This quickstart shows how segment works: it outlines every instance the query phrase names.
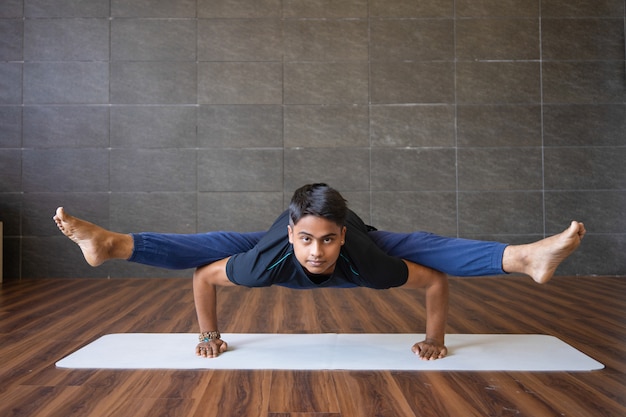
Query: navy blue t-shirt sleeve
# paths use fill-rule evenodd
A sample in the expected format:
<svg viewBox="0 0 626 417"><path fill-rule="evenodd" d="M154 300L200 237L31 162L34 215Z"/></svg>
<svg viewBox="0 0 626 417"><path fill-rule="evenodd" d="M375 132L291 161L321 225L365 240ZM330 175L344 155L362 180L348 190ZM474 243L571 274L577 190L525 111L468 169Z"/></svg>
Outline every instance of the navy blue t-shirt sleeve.
<svg viewBox="0 0 626 417"><path fill-rule="evenodd" d="M282 267L291 257L291 245L288 240L288 212L283 212L255 247L248 251L234 255L228 260L226 267L226 273L229 280L238 285L253 287L262 287L277 284L276 279L277 275L286 280L290 278L288 271L283 271ZM282 271L282 274L277 274L276 271Z"/></svg>

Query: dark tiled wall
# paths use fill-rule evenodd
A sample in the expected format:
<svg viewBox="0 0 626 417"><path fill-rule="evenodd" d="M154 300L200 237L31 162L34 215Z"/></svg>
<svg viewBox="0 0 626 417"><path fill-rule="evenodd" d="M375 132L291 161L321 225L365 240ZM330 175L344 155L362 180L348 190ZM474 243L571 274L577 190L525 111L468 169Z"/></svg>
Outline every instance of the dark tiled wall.
<svg viewBox="0 0 626 417"><path fill-rule="evenodd" d="M0 9L0 217L4 223L5 278L67 277L190 276L190 271L167 272L119 262L96 269L86 267L74 245L59 234L50 218L58 205L104 226L123 232L146 230L190 233L215 229L254 230L266 229L296 187L306 182L327 181L345 193L353 208L378 227L398 231L424 229L447 235L525 243L562 230L572 218L583 220L590 231L580 252L561 267L559 274L626 274L626 186L624 0L344 0L81 0L2 0Z"/></svg>

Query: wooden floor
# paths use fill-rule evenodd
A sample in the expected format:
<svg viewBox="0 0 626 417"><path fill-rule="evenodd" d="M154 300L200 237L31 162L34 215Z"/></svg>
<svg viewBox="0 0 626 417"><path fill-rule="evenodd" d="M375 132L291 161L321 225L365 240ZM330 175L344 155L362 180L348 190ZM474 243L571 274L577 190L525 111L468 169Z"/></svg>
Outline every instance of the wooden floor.
<svg viewBox="0 0 626 417"><path fill-rule="evenodd" d="M220 416L270 417L471 416L626 416L626 278L604 278L558 277L545 286L537 285L525 277L452 279L448 333L537 333L554 335L606 365L602 371L533 373L525 372L255 371L156 371L70 370L55 368L54 362L106 333L125 332L197 332L190 279L41 280L2 284L0 297L0 417L13 416L129 416ZM351 333L424 333L423 293L405 290L374 291L365 289L297 291L275 287L262 289L226 288L219 291L219 319L222 332L271 332L294 333L334 332Z"/></svg>

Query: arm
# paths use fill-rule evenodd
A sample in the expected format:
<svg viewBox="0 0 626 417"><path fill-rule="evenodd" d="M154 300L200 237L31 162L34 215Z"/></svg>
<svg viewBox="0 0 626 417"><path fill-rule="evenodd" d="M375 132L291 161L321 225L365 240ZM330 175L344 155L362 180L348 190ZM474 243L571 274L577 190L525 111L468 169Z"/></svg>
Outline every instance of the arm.
<svg viewBox="0 0 626 417"><path fill-rule="evenodd" d="M197 269L194 274L193 283L194 302L201 334L208 332L219 332L218 327L216 301L216 286L234 285L227 277L225 269L228 258L227 258ZM213 338L207 341L200 341L196 347L196 355L211 358L216 357L227 350L227 343L219 338Z"/></svg>
<svg viewBox="0 0 626 417"><path fill-rule="evenodd" d="M446 275L438 271L433 270L405 260L409 270L409 276L407 282L401 288L421 288L425 289L426 308L426 339L415 344L412 349L421 359L428 360L440 359L447 355L447 349L444 344L448 307L448 281Z"/></svg>

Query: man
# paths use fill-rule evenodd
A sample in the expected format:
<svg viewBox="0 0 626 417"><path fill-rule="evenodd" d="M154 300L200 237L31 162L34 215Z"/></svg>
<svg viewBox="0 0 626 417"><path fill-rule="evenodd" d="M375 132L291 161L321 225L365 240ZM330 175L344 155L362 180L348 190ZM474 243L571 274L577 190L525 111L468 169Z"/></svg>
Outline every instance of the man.
<svg viewBox="0 0 626 417"><path fill-rule="evenodd" d="M460 276L491 275L509 273L524 273L540 283L548 282L559 264L576 249L585 233L584 225L575 221L562 233L525 246L443 237L421 232L404 234L379 231L365 225L357 215L347 209L346 202L338 192L325 184L308 184L296 190L287 211L278 218L267 233L217 232L189 235L144 233L127 235L109 231L69 215L60 207L54 218L61 231L79 245L88 264L96 266L110 259L126 259L133 262L169 268L197 268L193 278L194 298L201 332L196 354L205 357L215 357L227 350L227 343L221 340L217 325L216 306L216 286L243 285L248 287L278 285L294 288L345 287L363 286L373 288L425 288L427 318L426 339L415 344L412 349L420 358L428 360L443 358L447 353L444 341L448 301L448 287L445 273Z"/></svg>

